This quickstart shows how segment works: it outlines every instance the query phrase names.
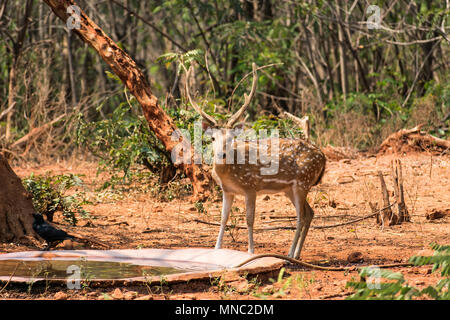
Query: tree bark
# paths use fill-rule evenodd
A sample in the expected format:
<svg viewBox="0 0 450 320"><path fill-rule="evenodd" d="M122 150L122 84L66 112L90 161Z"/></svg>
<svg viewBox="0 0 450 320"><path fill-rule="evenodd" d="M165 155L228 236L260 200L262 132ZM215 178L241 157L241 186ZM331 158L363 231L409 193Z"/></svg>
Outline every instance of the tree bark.
<svg viewBox="0 0 450 320"><path fill-rule="evenodd" d="M8 95L8 109L10 110L7 114L6 118L5 135L5 140L9 142L11 139L11 134L12 118L14 111L15 106L16 90L16 70L18 66L16 65L18 64L16 58L14 58L9 72Z"/></svg>
<svg viewBox="0 0 450 320"><path fill-rule="evenodd" d="M23 241L36 236L32 228L33 219L32 215L35 211L32 202L32 196L23 186L20 178L12 170L4 156L0 153L0 179L1 183L0 188L0 241L4 242L19 241Z"/></svg>
<svg viewBox="0 0 450 320"><path fill-rule="evenodd" d="M343 6L340 6L339 2L336 2L336 17L338 21L337 25L338 37L339 64L340 63L339 69L340 71L341 86L343 97L344 103L346 100L346 96L348 92L348 79L347 62L347 58L345 53L344 40L344 32L341 22L342 24L340 9Z"/></svg>
<svg viewBox="0 0 450 320"><path fill-rule="evenodd" d="M379 214L380 219L377 219L377 222L381 223L383 225L388 225L390 226L396 224L397 219L395 215L393 213L390 207L388 191L381 171L378 171L378 175L380 180L381 188L383 197L384 207L387 209L382 210Z"/></svg>
<svg viewBox="0 0 450 320"><path fill-rule="evenodd" d="M81 40L93 47L114 72L122 81L141 105L145 117L151 130L155 133L156 137L162 142L168 152L172 152L177 145L179 145L180 140L172 140L172 134L178 130L173 121L164 111L159 105L158 100L153 94L147 81L143 74L131 57L114 43L114 41L105 34L101 28L97 25L80 9L80 29L73 29L73 32L79 36ZM191 163L179 163L175 165L183 171L193 184L194 198L199 199L204 199L210 194L211 174L207 171L206 167L200 164L195 164L192 160ZM66 22L69 16L67 13L67 7L76 4L73 0L43 0L60 19ZM191 155L194 156L193 149L191 145Z"/></svg>

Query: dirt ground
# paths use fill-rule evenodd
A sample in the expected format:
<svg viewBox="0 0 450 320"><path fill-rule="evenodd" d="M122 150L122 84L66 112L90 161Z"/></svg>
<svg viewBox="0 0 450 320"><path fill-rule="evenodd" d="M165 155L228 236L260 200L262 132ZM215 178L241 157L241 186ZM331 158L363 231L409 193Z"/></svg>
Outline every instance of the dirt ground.
<svg viewBox="0 0 450 320"><path fill-rule="evenodd" d="M405 262L413 255L431 253L429 243L450 244L450 219L448 211L450 207L450 160L448 156L437 157L423 154L397 155L402 160L406 203L412 221L399 225L381 227L371 218L352 224L326 229L310 229L301 257L306 262L332 266L369 265ZM87 195L96 200L94 204L83 206L91 215L90 219L79 219L77 227L72 227L63 222L61 213L54 216L58 227L94 238L110 244L112 248L213 248L220 227L193 221L197 219L207 222L220 222L221 199L205 203L203 212L187 198L162 203L151 196L149 186L141 185L128 191L94 191L102 183L103 175L96 176L96 164L79 161L72 161L37 167L17 167L13 168L21 178L50 171L54 174L70 173L82 175L87 188ZM357 271L344 272L309 270L287 265L283 280L277 283L278 273L224 283L219 281L199 282L150 289L146 286L97 288L86 287L81 290L69 290L61 287L35 288L29 292L26 287L0 285L0 299L244 299L343 299L353 292L344 287L350 279L359 279ZM389 164L394 155L386 155L378 157L359 156L356 160L327 161L327 168L322 183L312 189L307 199L316 213L312 226L337 224L370 214L369 201L382 207L378 169L387 174L385 178L389 192L393 191ZM295 209L285 195L258 196L255 228L279 226L295 226ZM290 230L255 231L255 253L272 253L287 254L294 231ZM431 273L431 266L391 269L403 273L409 284L421 288L437 283L439 274ZM233 229L225 233L224 248L247 251L247 231L243 229ZM233 213L229 223L246 226L243 197L238 197L233 206L240 208ZM35 250L41 248L2 243L0 247L0 253ZM447 216L434 220L427 220L425 215L433 210L447 211ZM350 263L346 260L354 252L362 253L362 262ZM56 250L62 250L71 243L58 246Z"/></svg>

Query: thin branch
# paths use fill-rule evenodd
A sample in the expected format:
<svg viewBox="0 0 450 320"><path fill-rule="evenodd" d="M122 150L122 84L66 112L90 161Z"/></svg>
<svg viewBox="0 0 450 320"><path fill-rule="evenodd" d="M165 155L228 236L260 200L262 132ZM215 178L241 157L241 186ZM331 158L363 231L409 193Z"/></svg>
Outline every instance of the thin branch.
<svg viewBox="0 0 450 320"><path fill-rule="evenodd" d="M11 105L10 107L3 111L0 115L0 120L10 112L12 111L16 103L15 100Z"/></svg>
<svg viewBox="0 0 450 320"><path fill-rule="evenodd" d="M206 37L205 33L198 20L195 14L194 15L194 10L190 2L188 1L187 0L186 4L188 7L192 17L194 20L199 30L203 40L207 48L207 51L211 51L211 55L215 64L217 65L217 61L215 56L213 52L212 51L211 46L207 38Z"/></svg>
<svg viewBox="0 0 450 320"><path fill-rule="evenodd" d="M298 53L299 52L295 51L297 58L300 62L305 70L307 74L313 83L313 84L316 89L317 95L319 99L319 102L322 107L323 104L322 93L321 91L318 83L317 80L309 69L308 67L301 57Z"/></svg>
<svg viewBox="0 0 450 320"><path fill-rule="evenodd" d="M110 0L114 3L130 13L136 17L149 26L155 31L167 39L180 49L186 52L188 51L185 47L180 44L169 35L157 27L152 23L138 14L134 11L130 9L126 6L115 0Z"/></svg>
<svg viewBox="0 0 450 320"><path fill-rule="evenodd" d="M230 110L232 98L234 94L237 89L242 83L246 78L253 74L253 70L252 72L247 73L238 83L233 90L231 94L229 99L229 103L228 107ZM277 65L281 65L284 63L275 63L267 65L266 65L259 67L256 68L256 72L257 71L270 67Z"/></svg>
<svg viewBox="0 0 450 320"><path fill-rule="evenodd" d="M398 202L394 202L386 207L380 209L368 215L349 221L341 223L329 225L319 226L311 226L311 228L316 229L324 229L342 226L351 224L367 219L371 218L375 216L380 212L389 208ZM282 226L272 227L258 228L254 229L255 232L258 231L285 230L296 230L296 227ZM221 223L209 222L198 219L193 219L192 221L208 225L221 226ZM234 226L227 226L227 228L242 229L247 229L247 226L242 226L236 225Z"/></svg>
<svg viewBox="0 0 450 320"><path fill-rule="evenodd" d="M291 101L302 102L303 100L298 98L286 97L282 97L269 94L261 91L257 91L256 93L261 95L265 97L272 98L277 100L286 101Z"/></svg>
<svg viewBox="0 0 450 320"><path fill-rule="evenodd" d="M438 40L433 46L425 58L416 74L415 78L412 84L404 101L402 104L401 108L403 109L407 103L412 93L416 83L423 68L426 62L433 52L434 50L440 42L440 40Z"/></svg>

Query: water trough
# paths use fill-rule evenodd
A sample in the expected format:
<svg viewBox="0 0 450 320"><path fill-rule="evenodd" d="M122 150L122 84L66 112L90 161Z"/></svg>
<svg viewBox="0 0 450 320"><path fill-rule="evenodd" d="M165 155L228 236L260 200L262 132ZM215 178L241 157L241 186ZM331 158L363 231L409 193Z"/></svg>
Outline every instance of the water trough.
<svg viewBox="0 0 450 320"><path fill-rule="evenodd" d="M197 248L189 249L127 249L105 250L77 250L31 251L0 254L0 281L8 281L12 283L34 283L43 281L55 283L67 283L68 279L77 280L74 275L79 274L79 281L89 281L89 285L106 285L111 284L118 285L139 284L137 283L158 284L163 280L167 284L184 282L194 280L205 280L222 276L227 281L231 281L245 274L256 274L279 270L283 265L284 261L274 258L267 257L252 261L239 268L235 267L254 255L243 252L225 249L220 250Z"/></svg>

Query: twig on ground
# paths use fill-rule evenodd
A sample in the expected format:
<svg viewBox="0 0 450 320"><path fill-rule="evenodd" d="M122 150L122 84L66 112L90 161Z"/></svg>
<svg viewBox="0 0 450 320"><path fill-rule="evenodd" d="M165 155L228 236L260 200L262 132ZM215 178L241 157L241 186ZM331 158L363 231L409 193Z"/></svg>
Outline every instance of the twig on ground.
<svg viewBox="0 0 450 320"><path fill-rule="evenodd" d="M366 267L390 268L395 267L409 267L414 265L410 263L398 263L382 265L368 265L364 266L336 267L328 267L311 264L303 261L279 254L267 253L263 254L255 255L249 258L237 265L232 268L238 268L243 266L247 264L252 261L262 258L268 257L272 257L277 258L288 261L294 264L300 265L308 268L321 270L328 271L350 271L356 269L360 269Z"/></svg>
<svg viewBox="0 0 450 320"><path fill-rule="evenodd" d="M384 210L393 206L397 202L394 202L387 207L382 208L377 211L363 217L349 221L341 223L329 225L319 226L311 226L311 228L316 229L322 229L331 228L335 227L342 226L358 222L375 216L380 212ZM257 231L282 230L296 230L296 227L284 226L277 226L279 227L274 227L258 228L254 229L255 233ZM192 221L199 223L205 224L209 225L220 226L220 223L213 222L209 222L198 219L193 219ZM235 226L227 226L227 228L244 229L248 228L245 226L233 225Z"/></svg>
<svg viewBox="0 0 450 320"><path fill-rule="evenodd" d="M318 297L319 301L320 300L335 298L342 297L352 295L350 294L354 294L354 292L344 292L342 293L332 294Z"/></svg>

